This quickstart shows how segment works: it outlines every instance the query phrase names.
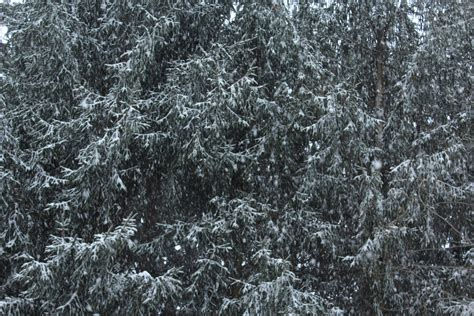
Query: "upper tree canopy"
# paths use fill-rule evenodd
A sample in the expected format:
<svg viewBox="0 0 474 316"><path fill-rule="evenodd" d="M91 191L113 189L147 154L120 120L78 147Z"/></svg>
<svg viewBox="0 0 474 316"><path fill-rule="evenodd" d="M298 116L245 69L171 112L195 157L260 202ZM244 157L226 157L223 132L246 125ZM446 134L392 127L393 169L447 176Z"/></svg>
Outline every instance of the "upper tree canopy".
<svg viewBox="0 0 474 316"><path fill-rule="evenodd" d="M474 265L472 186L472 6L468 1L342 1L184 1L60 0L56 1L27 1L20 5L1 5L9 31L8 43L2 48L0 115L0 212L5 220L0 223L0 311L9 314L42 313L275 315L354 314L468 314L474 312L472 270Z"/></svg>

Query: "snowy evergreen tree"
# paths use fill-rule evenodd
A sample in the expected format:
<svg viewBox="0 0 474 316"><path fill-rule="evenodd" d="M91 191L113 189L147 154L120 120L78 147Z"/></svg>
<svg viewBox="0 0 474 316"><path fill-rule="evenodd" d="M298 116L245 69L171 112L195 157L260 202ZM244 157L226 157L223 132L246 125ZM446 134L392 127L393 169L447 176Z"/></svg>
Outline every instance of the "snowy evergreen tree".
<svg viewBox="0 0 474 316"><path fill-rule="evenodd" d="M396 313L400 314L470 312L472 308L471 266L466 260L472 250L472 222L469 215L472 196L472 169L467 166L470 140L470 116L471 96L468 91L472 81L471 51L472 23L466 16L472 15L472 7L466 2L453 3L399 2L362 3L349 1L343 4L336 3L315 10L313 21L320 31L316 35L334 60L328 67L332 67L337 89L322 100L323 116L309 127L315 134L316 145L308 167L308 179L318 179L307 189L309 198L317 209L327 209L328 216L339 223L341 243L338 249L350 266L339 266L342 274L355 273L342 287L354 286L351 295L344 294L343 300L353 296L352 311L381 314Z"/></svg>
<svg viewBox="0 0 474 316"><path fill-rule="evenodd" d="M385 314L466 314L474 312L472 271L474 262L472 186L472 5L467 1L345 1L341 2L295 1L205 1L33 0L17 5L1 5L10 32L2 54L0 113L0 213L5 220L0 223L0 312L8 314L199 314L248 315Z"/></svg>

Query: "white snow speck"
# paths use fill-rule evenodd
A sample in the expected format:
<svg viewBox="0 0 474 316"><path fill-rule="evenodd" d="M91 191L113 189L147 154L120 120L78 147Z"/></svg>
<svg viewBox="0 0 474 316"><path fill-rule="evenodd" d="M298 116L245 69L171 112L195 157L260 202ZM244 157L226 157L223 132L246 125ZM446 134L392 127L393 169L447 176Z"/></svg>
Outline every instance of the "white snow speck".
<svg viewBox="0 0 474 316"><path fill-rule="evenodd" d="M91 304L87 304L86 306L86 310L89 312L92 312L93 311L91 306L89 305Z"/></svg>
<svg viewBox="0 0 474 316"><path fill-rule="evenodd" d="M380 170L382 167L382 163L381 161L376 159L377 160L372 161L372 169L375 170Z"/></svg>

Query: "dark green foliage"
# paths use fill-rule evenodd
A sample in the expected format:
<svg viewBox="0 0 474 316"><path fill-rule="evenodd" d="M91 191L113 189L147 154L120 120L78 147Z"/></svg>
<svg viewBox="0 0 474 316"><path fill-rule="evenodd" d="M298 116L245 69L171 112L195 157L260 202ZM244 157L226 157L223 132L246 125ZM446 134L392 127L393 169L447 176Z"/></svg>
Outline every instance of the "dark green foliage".
<svg viewBox="0 0 474 316"><path fill-rule="evenodd" d="M472 5L467 1L349 1L320 4L309 1L70 1L28 1L19 5L2 5L10 36L2 51L0 114L0 213L5 220L0 223L0 312L10 314L221 314L225 315L404 314L468 314L473 312L472 134Z"/></svg>

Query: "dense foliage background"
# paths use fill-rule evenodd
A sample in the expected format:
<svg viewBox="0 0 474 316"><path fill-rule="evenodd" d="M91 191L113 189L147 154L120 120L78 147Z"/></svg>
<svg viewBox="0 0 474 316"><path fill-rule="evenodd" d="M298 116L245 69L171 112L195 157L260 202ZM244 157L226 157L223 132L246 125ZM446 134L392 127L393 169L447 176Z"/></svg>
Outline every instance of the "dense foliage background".
<svg viewBox="0 0 474 316"><path fill-rule="evenodd" d="M47 0L0 6L9 30L7 43L2 47L0 117L0 314L221 314L225 315L384 314L474 314L474 245L472 108L473 60L473 5L469 0L453 1L268 1Z"/></svg>

